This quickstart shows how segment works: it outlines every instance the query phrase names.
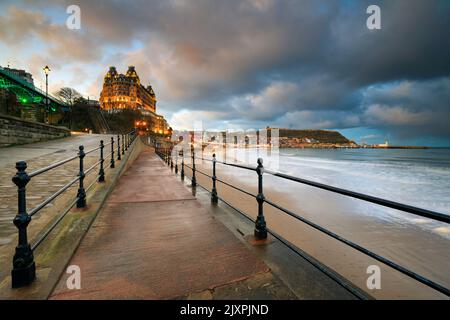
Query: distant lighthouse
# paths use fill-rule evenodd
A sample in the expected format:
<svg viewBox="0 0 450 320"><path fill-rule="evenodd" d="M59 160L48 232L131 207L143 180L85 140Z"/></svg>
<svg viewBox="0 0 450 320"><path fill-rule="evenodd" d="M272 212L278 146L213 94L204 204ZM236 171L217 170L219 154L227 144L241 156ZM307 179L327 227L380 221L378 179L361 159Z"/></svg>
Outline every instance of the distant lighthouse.
<svg viewBox="0 0 450 320"><path fill-rule="evenodd" d="M389 147L389 143L387 139L386 138L385 143L379 144L376 146L381 148L385 148Z"/></svg>

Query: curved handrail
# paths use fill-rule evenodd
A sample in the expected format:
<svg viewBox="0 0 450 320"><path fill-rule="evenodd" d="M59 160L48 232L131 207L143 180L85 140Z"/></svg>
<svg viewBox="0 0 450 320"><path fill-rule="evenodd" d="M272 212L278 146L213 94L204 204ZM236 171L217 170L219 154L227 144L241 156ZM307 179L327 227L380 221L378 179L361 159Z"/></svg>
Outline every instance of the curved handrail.
<svg viewBox="0 0 450 320"><path fill-rule="evenodd" d="M24 160L16 163L17 174L12 179L18 189L18 212L13 221L19 232L18 243L16 249L16 253L13 258L12 287L21 287L30 284L35 278L35 270L30 268L29 272L16 272L18 267L23 265L23 261L28 261L30 266L34 266L33 252L48 236L72 208L76 204L78 208L82 208L86 207L86 192L93 187L96 183L105 181L105 173L111 166L104 168L105 159L111 158L113 160L115 149L111 147L105 157L104 152L104 148L109 145L113 146L112 142L105 144L100 140L100 146L84 152L84 147L80 145L76 155L53 163L43 168L37 169L29 174L26 172L27 164ZM32 178L61 166L76 159L79 159L79 170L78 175L67 183L61 188L31 210L27 213L26 202L26 186ZM32 217L76 183L79 182L77 196L63 212L51 225L47 230L38 236L39 237L32 246L28 243L27 230L28 225ZM84 160L85 156L93 153L100 150L99 159L85 171L84 166ZM97 175L87 188L84 187L84 180L87 175L94 171L100 164L100 168ZM137 136L132 131L126 134L127 140L127 147L132 147ZM120 160L120 154L117 154L117 160ZM118 152L120 147L118 144L117 150Z"/></svg>
<svg viewBox="0 0 450 320"><path fill-rule="evenodd" d="M364 194L331 186L281 173L261 168L261 174L266 173L281 178L304 184L335 193L355 198L372 203L417 215L446 223L450 223L450 216L441 213L412 206ZM351 241L346 239L331 231L299 215L263 197L262 201L319 231L376 260L381 262L397 271L401 272L409 277L426 285L431 288L450 297L450 289L449 289L398 264L367 249ZM193 156L186 158L198 159L211 162L253 171L257 171L256 167L227 163L213 159L206 159L202 157L196 157L194 152ZM239 191L257 198L258 197L240 188L218 179L201 171L196 169L195 172L199 173L223 183ZM194 169L186 164L183 165L191 169ZM165 154L159 153L163 156Z"/></svg>

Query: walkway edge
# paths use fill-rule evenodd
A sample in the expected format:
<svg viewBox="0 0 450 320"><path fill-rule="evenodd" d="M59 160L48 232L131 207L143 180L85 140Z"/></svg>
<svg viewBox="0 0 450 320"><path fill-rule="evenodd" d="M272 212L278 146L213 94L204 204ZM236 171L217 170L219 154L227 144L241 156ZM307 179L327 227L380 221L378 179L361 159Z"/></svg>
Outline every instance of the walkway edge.
<svg viewBox="0 0 450 320"><path fill-rule="evenodd" d="M142 151L148 148L138 137L131 146L132 150L125 154L120 162L116 162L116 168L108 173L105 184L96 184L87 195L87 200L88 206L84 209L72 209L56 228L35 252L36 269L37 278L30 286L17 289L11 289L11 277L7 277L0 282L0 299L25 299L29 300L34 299L40 300L47 299L58 282L61 276L65 271L67 266L88 230L102 208L102 206L109 196L116 185L120 177L133 162Z"/></svg>

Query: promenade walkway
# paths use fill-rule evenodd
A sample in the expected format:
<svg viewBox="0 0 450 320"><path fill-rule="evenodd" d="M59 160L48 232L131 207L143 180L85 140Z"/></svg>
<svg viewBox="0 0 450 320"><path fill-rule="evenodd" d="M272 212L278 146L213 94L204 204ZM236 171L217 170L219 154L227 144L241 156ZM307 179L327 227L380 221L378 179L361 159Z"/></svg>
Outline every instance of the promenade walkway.
<svg viewBox="0 0 450 320"><path fill-rule="evenodd" d="M81 289L68 289L66 283L68 275L64 272L49 299L141 299L214 298L233 299L256 298L265 299L291 299L296 297L270 270L263 261L252 252L214 216L209 207L203 204L193 196L191 191L179 180L155 154L151 149L142 152L127 171L123 175L72 258L68 265L79 265L81 272Z"/></svg>

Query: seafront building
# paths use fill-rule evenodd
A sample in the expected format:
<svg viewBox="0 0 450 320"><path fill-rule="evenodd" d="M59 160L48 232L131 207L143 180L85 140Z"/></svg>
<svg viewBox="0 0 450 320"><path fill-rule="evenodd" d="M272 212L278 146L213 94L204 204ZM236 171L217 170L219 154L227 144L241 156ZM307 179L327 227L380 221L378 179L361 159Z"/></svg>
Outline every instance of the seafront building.
<svg viewBox="0 0 450 320"><path fill-rule="evenodd" d="M101 109L113 112L119 111L125 109L138 110L151 126L149 129L156 133L165 134L169 131L169 126L164 117L156 113L156 105L157 101L155 93L151 85L144 86L141 82L134 66L129 66L125 74L118 73L115 67L111 66L105 76L102 90L100 96L100 105Z"/></svg>

